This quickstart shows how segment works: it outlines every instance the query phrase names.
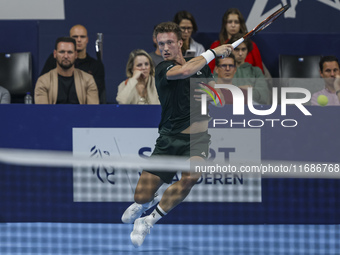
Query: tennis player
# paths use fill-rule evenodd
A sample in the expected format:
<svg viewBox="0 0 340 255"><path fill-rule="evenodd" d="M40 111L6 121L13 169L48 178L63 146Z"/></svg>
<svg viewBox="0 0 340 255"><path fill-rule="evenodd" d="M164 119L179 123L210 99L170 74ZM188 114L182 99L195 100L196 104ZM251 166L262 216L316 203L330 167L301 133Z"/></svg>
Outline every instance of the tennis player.
<svg viewBox="0 0 340 255"><path fill-rule="evenodd" d="M208 155L210 136L207 131L210 118L208 115L201 115L199 110L193 112L190 106L190 78L211 78L211 72L208 63L217 57L229 55L233 49L231 45L227 44L218 47L213 50L208 50L197 57L190 59L184 59L181 49L183 44L181 28L173 22L165 22L160 24L156 27L154 32L164 61L157 66L155 77L157 90L162 109L161 120L159 126L159 135L152 155L167 155L184 156L191 160L199 160L203 161ZM169 186L164 193L159 203L152 213L145 217L139 218L146 210L157 203L155 196L157 191L163 183L171 183L178 169L174 169L174 172L167 172L143 171L138 182L134 196L135 202L123 213L122 220L125 224L134 222L134 227L130 237L134 246L138 247L142 245L147 234L150 233L150 228L177 205L182 202L200 177L201 173L183 172L180 180Z"/></svg>

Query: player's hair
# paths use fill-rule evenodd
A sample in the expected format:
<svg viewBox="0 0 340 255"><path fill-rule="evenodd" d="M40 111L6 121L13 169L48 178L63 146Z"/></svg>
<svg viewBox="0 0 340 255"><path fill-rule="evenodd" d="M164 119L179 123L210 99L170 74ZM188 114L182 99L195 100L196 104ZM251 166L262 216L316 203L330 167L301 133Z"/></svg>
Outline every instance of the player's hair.
<svg viewBox="0 0 340 255"><path fill-rule="evenodd" d="M338 66L340 66L339 64L339 60L334 56L330 55L328 56L324 56L320 59L319 66L321 72L323 72L323 64L326 62L332 62L334 61L338 63Z"/></svg>
<svg viewBox="0 0 340 255"><path fill-rule="evenodd" d="M150 66L150 75L153 76L155 75L155 69L153 61L149 54L144 50L142 49L135 49L129 54L129 58L126 67L126 74L128 78L131 78L133 75L133 71L134 61L137 56L144 56L148 58Z"/></svg>
<svg viewBox="0 0 340 255"><path fill-rule="evenodd" d="M234 14L238 15L238 17L240 25L240 29L239 33L243 34L243 35L247 33L248 32L247 29L246 25L245 20L241 12L236 8L229 8L224 14L222 18L222 24L221 29L219 35L220 44L222 45L223 44L228 40L228 34L226 28L227 21L230 14Z"/></svg>
<svg viewBox="0 0 340 255"><path fill-rule="evenodd" d="M176 35L178 40L182 40L182 32L178 24L177 24L173 22L163 22L159 24L158 24L155 29L154 31L154 35L157 39L157 35L160 33L168 33L172 32Z"/></svg>
<svg viewBox="0 0 340 255"><path fill-rule="evenodd" d="M235 67L236 65L236 61L235 57L233 53L230 54L230 55L225 58L229 58L233 59ZM215 59L216 61L216 66L219 66L221 61L221 58L217 58Z"/></svg>
<svg viewBox="0 0 340 255"><path fill-rule="evenodd" d="M74 50L76 50L76 43L75 39L74 39L70 37L61 37L57 38L57 39L55 43L55 50L57 50L57 47L60 42L69 42L74 44Z"/></svg>
<svg viewBox="0 0 340 255"><path fill-rule="evenodd" d="M176 13L173 19L173 22L179 25L183 19L186 19L191 21L193 28L193 33L197 32L198 28L197 24L194 17L193 16L190 12L184 10Z"/></svg>
<svg viewBox="0 0 340 255"><path fill-rule="evenodd" d="M247 48L248 53L253 49L253 45L252 41L248 38L246 38L245 40L244 38L243 44L244 42ZM243 34L239 33L238 33L234 35L233 35L228 42L230 44L234 43L236 41L242 37L243 37Z"/></svg>

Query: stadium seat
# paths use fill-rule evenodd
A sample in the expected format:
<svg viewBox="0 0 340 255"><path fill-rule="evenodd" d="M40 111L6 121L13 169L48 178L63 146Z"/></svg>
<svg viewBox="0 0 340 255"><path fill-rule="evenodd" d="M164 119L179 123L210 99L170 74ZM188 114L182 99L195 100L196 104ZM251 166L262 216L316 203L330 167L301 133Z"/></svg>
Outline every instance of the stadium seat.
<svg viewBox="0 0 340 255"><path fill-rule="evenodd" d="M0 53L0 86L4 87L10 92L11 96L11 103L24 103L24 98L27 92L33 93L32 80L32 59L31 52L20 52L18 53Z"/></svg>

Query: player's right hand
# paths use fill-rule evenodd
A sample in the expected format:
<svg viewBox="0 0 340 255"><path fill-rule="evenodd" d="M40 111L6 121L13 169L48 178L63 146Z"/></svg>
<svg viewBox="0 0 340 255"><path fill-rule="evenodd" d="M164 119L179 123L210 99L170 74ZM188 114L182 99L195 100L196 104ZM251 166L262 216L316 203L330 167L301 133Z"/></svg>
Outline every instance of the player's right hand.
<svg viewBox="0 0 340 255"><path fill-rule="evenodd" d="M224 44L222 45L217 47L213 49L215 52L217 57L221 57L224 58L230 55L233 50L233 46L230 44Z"/></svg>

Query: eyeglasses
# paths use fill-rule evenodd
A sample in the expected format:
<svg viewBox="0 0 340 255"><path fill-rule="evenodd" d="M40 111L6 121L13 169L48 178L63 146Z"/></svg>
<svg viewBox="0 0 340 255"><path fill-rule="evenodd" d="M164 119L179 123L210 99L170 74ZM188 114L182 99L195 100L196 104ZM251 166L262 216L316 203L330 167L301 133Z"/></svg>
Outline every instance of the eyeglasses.
<svg viewBox="0 0 340 255"><path fill-rule="evenodd" d="M229 64L221 64L223 65L218 65L218 67L225 69L230 68L230 69L235 67L235 65Z"/></svg>
<svg viewBox="0 0 340 255"><path fill-rule="evenodd" d="M180 28L184 33L187 29L188 32L191 32L193 29L193 27L180 27Z"/></svg>

